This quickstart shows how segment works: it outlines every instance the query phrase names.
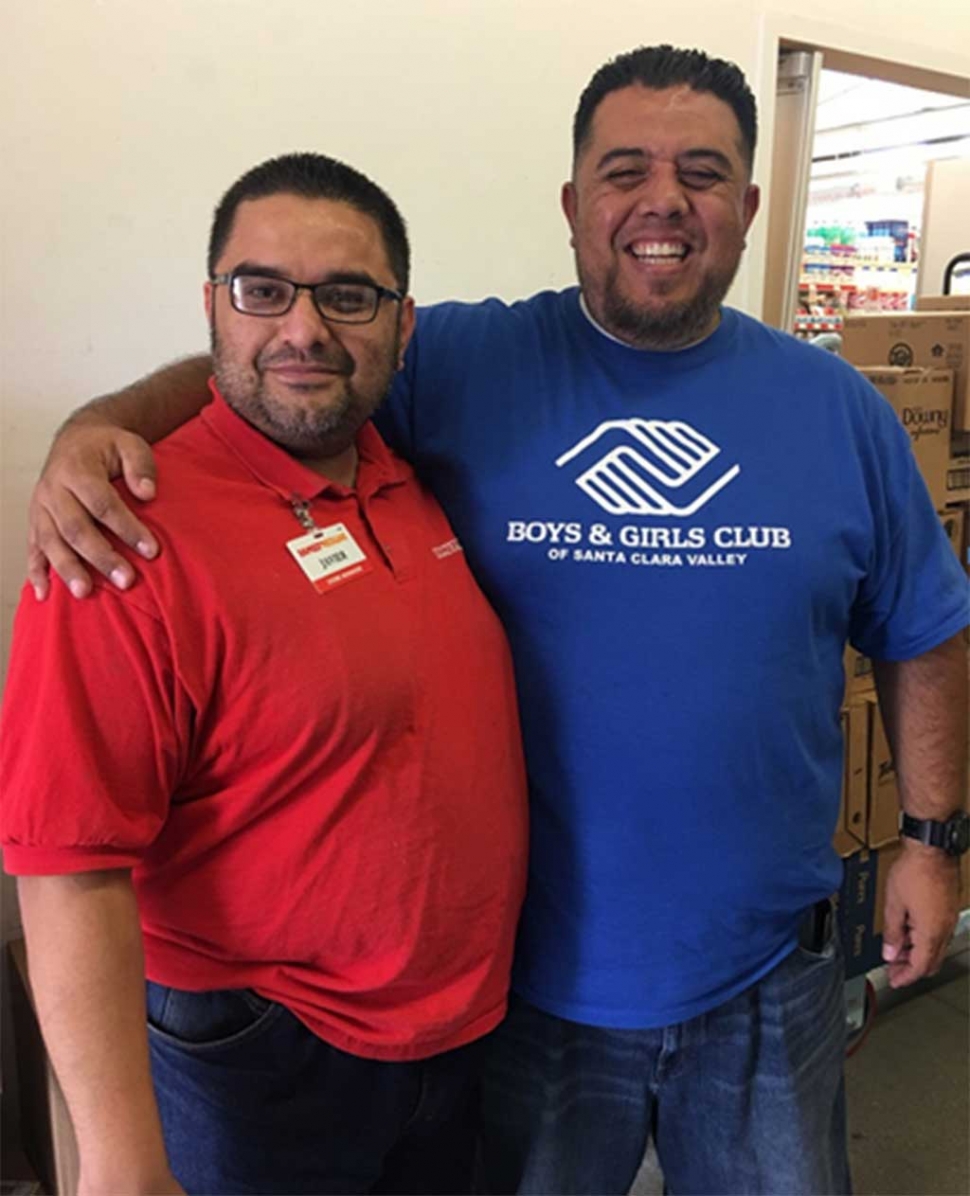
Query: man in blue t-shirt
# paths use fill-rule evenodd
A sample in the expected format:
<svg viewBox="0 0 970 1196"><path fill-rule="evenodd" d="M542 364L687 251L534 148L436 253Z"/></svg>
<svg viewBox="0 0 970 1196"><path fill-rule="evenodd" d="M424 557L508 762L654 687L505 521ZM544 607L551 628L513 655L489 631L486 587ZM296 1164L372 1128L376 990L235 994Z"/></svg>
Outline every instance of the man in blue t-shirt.
<svg viewBox="0 0 970 1196"><path fill-rule="evenodd" d="M533 805L530 881L517 952L512 1010L495 1040L484 1100L484 1182L493 1192L626 1192L652 1132L670 1192L849 1192L842 1077L844 1026L842 966L827 898L839 886L840 864L830 844L840 798L842 655L847 640L872 657L896 761L908 836L887 885L885 951L892 984L906 984L939 968L958 908L954 842L964 830L966 679L962 631L969 619L966 580L944 537L902 429L888 405L847 365L723 306L759 202L751 174L756 135L755 102L738 68L696 52L654 46L618 57L593 75L575 114L573 175L562 191L581 286L516 303L444 304L425 310L384 419L385 434L430 479L509 634L516 662ZM80 594L88 583L76 551L124 586L132 580L119 556L79 515L78 504L104 509L107 526L152 556L146 530L104 490L105 466L122 465L135 493L151 497L146 447L119 426L157 437L194 409L203 359L167 370L76 418L61 438L35 500L31 579L44 591L47 558ZM950 849L919 840L942 835Z"/></svg>

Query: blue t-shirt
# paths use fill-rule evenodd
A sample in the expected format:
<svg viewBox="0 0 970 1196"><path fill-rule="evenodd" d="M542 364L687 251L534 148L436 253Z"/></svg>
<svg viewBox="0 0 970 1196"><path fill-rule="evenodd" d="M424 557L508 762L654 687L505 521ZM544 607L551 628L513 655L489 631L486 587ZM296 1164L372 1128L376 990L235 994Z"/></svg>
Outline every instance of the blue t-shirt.
<svg viewBox="0 0 970 1196"><path fill-rule="evenodd" d="M554 1014L597 1026L644 1027L672 1024L713 1008L756 981L791 949L801 913L840 884L840 863L830 844L839 805L842 751L839 719L844 641L879 659L908 659L937 645L968 623L967 584L916 469L907 435L887 402L846 363L727 308L715 333L695 347L669 354L636 350L611 339L589 322L573 289L516 303L444 304L421 311L406 368L380 422L389 439L430 480L509 635L515 660L530 781L532 831L529 888L519 935L514 987L525 999Z"/></svg>

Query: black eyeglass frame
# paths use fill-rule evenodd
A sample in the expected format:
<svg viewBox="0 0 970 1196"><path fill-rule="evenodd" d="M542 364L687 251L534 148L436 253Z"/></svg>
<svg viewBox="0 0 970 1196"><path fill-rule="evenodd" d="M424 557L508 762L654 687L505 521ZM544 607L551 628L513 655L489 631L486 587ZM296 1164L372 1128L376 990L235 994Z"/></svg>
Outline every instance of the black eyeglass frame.
<svg viewBox="0 0 970 1196"><path fill-rule="evenodd" d="M223 285L227 287L231 305L237 313L256 318L278 318L288 313L296 302L299 292L305 290L309 292L315 309L322 320L331 323L366 325L376 320L383 298L401 303L405 297L403 293L366 280L337 279L309 284L301 284L277 274L263 274L250 270L235 270L210 276L211 285ZM264 278L277 282L285 283L294 289L290 301L283 310L271 313L260 313L244 310L237 306L234 290L236 278ZM376 293L376 300L372 314L367 319L335 317L324 313L316 297L317 288L329 286L339 286L343 284L364 287Z"/></svg>

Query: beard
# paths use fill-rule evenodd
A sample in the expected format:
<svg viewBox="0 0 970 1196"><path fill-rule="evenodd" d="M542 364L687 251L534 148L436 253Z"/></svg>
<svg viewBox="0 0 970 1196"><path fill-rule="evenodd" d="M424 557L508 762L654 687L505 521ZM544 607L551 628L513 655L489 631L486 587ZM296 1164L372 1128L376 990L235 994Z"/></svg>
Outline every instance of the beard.
<svg viewBox="0 0 970 1196"><path fill-rule="evenodd" d="M354 358L335 341L326 346L317 343L306 351L285 347L259 354L254 363L237 360L212 326L210 333L213 370L218 387L227 404L251 425L296 457L335 457L352 445L360 428L373 415L388 394L396 370L399 352L399 327L385 349L379 349L375 357L368 360L366 386L355 380L356 364ZM286 385L286 397L276 397L267 382L266 370L286 364L318 365L336 373L323 387L308 381L306 385Z"/></svg>
<svg viewBox="0 0 970 1196"><path fill-rule="evenodd" d="M734 279L741 255L731 266L708 270L693 296L686 299L664 302L662 284L658 284L658 302L651 304L638 304L624 295L619 287L619 266L614 266L607 275L602 292L600 313L593 312L606 330L636 348L667 351L680 349L697 342L710 333L716 325L721 304ZM580 268L579 275L583 293L588 297L590 292Z"/></svg>

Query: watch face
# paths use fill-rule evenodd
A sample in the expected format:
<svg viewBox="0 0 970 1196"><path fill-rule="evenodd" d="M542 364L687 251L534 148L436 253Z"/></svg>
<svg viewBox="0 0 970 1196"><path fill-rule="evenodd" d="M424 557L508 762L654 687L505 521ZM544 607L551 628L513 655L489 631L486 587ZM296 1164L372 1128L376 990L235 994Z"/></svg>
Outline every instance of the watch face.
<svg viewBox="0 0 970 1196"><path fill-rule="evenodd" d="M967 851L970 846L970 816L963 814L952 819L946 824L947 830L946 851L952 855L960 855Z"/></svg>

